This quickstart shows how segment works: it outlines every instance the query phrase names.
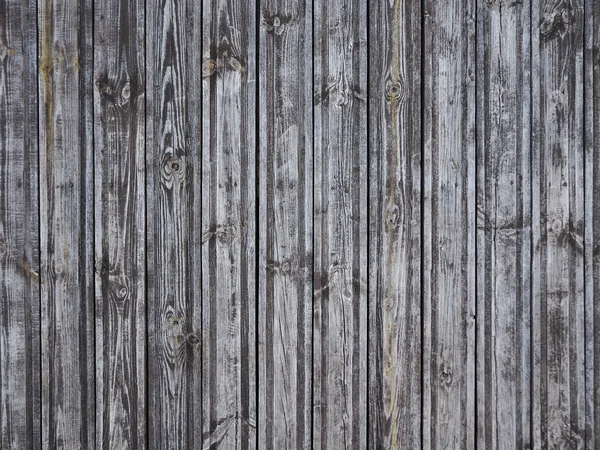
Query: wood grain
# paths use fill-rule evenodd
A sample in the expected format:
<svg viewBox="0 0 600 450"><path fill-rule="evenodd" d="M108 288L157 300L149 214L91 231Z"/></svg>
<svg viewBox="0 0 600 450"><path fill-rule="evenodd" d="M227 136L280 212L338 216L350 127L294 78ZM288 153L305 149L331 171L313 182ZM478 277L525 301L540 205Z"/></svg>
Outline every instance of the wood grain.
<svg viewBox="0 0 600 450"><path fill-rule="evenodd" d="M370 163L369 222L369 385L369 445L375 448L421 448L421 179L421 5L396 0L392 2L377 2L369 8L369 158Z"/></svg>
<svg viewBox="0 0 600 450"><path fill-rule="evenodd" d="M583 20L583 3L579 1L564 2L534 1L532 5L532 24L539 24L532 32L532 194L533 249L532 262L533 329L532 418L534 448L583 448L585 415L584 402L584 327L579 325L584 319L583 236L584 201L583 182L583 31L580 25Z"/></svg>
<svg viewBox="0 0 600 450"><path fill-rule="evenodd" d="M147 162L146 166L148 239L147 253L148 313L148 415L149 448L200 448L202 440L202 421L201 321L202 315L201 268L201 182L202 166L199 104L201 96L201 55L200 34L201 6L194 1L172 0L153 0L146 3L146 112Z"/></svg>
<svg viewBox="0 0 600 450"><path fill-rule="evenodd" d="M204 355L203 359L202 422L204 448L231 448L249 449L257 447L256 362L256 282L257 223L256 198L256 104L257 99L256 74L256 3L248 0L203 0L202 70L203 80L202 191L204 195L202 214L202 298Z"/></svg>
<svg viewBox="0 0 600 450"><path fill-rule="evenodd" d="M18 448L39 449L41 445L40 374L39 248L38 146L37 101L37 41L36 6L34 2L5 0L0 2L0 377L0 448Z"/></svg>
<svg viewBox="0 0 600 450"><path fill-rule="evenodd" d="M145 248L145 165L144 38L143 34L144 14L143 1L124 3L113 0L103 0L94 2L94 183L96 328L96 448L113 449L137 449L146 447L146 350L145 345L146 331Z"/></svg>
<svg viewBox="0 0 600 450"><path fill-rule="evenodd" d="M296 449L311 448L312 410L311 406L312 374L312 248L313 154L312 137L312 2L302 0L276 1L261 1L259 60L260 122L265 125L260 127L259 192L259 230L260 235L259 284L259 411L260 423L258 440L260 448L279 449Z"/></svg>
<svg viewBox="0 0 600 450"><path fill-rule="evenodd" d="M477 448L495 449L531 448L530 389L531 269L531 202L530 95L531 91L530 30L530 2L523 2L508 6L503 2L479 1L477 15L477 114L480 119L477 123L477 304Z"/></svg>
<svg viewBox="0 0 600 450"><path fill-rule="evenodd" d="M600 296L600 25L600 2L596 0L586 0L584 6L584 52L583 56L584 70L583 100L584 110L584 143L585 217L584 221L585 231L584 241L585 257L585 385L585 449L600 448L600 308L597 300ZM582 324L576 324L579 328Z"/></svg>
<svg viewBox="0 0 600 450"><path fill-rule="evenodd" d="M423 339L423 449L474 449L475 425L475 350L475 140L475 3L471 0L457 0L443 3L426 2L424 8L424 180L423 242L424 248Z"/></svg>
<svg viewBox="0 0 600 450"><path fill-rule="evenodd" d="M42 343L42 447L47 448L91 448L95 443L94 402L95 367L94 362L93 192L92 115L92 2L87 0L58 2L43 0L38 3L40 36L39 113L40 171L41 313Z"/></svg>
<svg viewBox="0 0 600 450"><path fill-rule="evenodd" d="M367 379L366 367L367 331L367 244L366 240L368 220L367 201L367 114L366 101L367 79L367 6L364 0L320 0L314 3L314 73L315 95L314 120L314 193L314 338L313 447L318 448L362 448L366 447Z"/></svg>

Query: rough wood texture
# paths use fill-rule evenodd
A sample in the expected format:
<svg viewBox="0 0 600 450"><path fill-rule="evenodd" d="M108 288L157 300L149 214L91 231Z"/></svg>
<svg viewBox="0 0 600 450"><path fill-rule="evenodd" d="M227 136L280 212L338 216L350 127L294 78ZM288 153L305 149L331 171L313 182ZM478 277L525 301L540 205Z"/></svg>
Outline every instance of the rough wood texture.
<svg viewBox="0 0 600 450"><path fill-rule="evenodd" d="M39 250L39 226L37 114L37 65L36 6L34 2L6 0L0 2L0 448L12 449L17 448L39 449L41 444L40 375Z"/></svg>
<svg viewBox="0 0 600 450"><path fill-rule="evenodd" d="M369 281L369 428L368 443L375 448L420 448L421 437L421 175L421 9L419 4L396 0L376 2L369 8L369 156L370 160Z"/></svg>
<svg viewBox="0 0 600 450"><path fill-rule="evenodd" d="M96 449L131 449L146 448L145 345L146 329L145 247L145 136L143 28L144 10L142 1L122 2L114 0L96 0L94 14L94 107L95 218L96 366Z"/></svg>
<svg viewBox="0 0 600 450"><path fill-rule="evenodd" d="M201 96L200 5L193 1L177 0L154 0L146 2L146 92L147 180L148 240L147 252L148 270L148 337L149 343L148 366L148 418L149 448L167 448L176 449L199 448L202 442L201 323L202 294L201 289L201 213L200 194L202 162L199 104Z"/></svg>
<svg viewBox="0 0 600 450"><path fill-rule="evenodd" d="M256 33L257 27L255 2L247 0L203 0L202 72L203 76L203 138L202 151L203 163L202 190L204 197L202 212L202 265L203 363L202 418L203 444L205 448L230 448L251 449L257 447L256 362L256 275L256 225L258 218L256 211L256 101Z"/></svg>
<svg viewBox="0 0 600 450"><path fill-rule="evenodd" d="M584 243L585 255L585 384L585 449L600 448L600 306L598 302L600 295L600 0L585 0L584 21L584 84L583 89L585 141L584 145L585 183L585 239ZM582 324L576 324L579 328Z"/></svg>
<svg viewBox="0 0 600 450"><path fill-rule="evenodd" d="M94 306L93 201L92 108L92 2L87 0L57 2L41 0L39 4L40 54L39 95L40 188L41 295L42 351L42 409L43 447L93 448L95 439L94 402L95 367L94 362Z"/></svg>
<svg viewBox="0 0 600 450"><path fill-rule="evenodd" d="M0 448L346 449L600 449L600 118L600 0L131 0L0 0Z"/></svg>
<svg viewBox="0 0 600 450"><path fill-rule="evenodd" d="M277 449L310 449L312 418L311 398L312 380L312 298L313 262L312 249L313 153L312 102L313 98L312 69L312 1L296 0L282 2L269 0L261 3L259 60L260 102L260 122L265 124L261 129L259 170L260 198L259 231L261 235L259 267L260 290L258 307L259 315L259 415L261 419L258 440L260 448Z"/></svg>
<svg viewBox="0 0 600 450"><path fill-rule="evenodd" d="M502 2L479 1L477 15L477 113L480 118L477 122L477 390L477 448L496 449L531 448L530 417L530 383L531 275L531 246L530 93L530 2L522 2L509 6Z"/></svg>
<svg viewBox="0 0 600 450"><path fill-rule="evenodd" d="M427 449L473 449L475 440L475 262L475 12L475 2L471 0L456 0L448 2L425 2L424 16L424 175L423 236L424 253L423 330L423 447Z"/></svg>
<svg viewBox="0 0 600 450"><path fill-rule="evenodd" d="M367 250L367 115L366 101L367 81L367 10L365 0L319 0L314 3L314 88L315 92L314 123L314 193L314 353L313 444L315 448L362 448L366 447L367 401Z"/></svg>
<svg viewBox="0 0 600 450"><path fill-rule="evenodd" d="M535 0L532 5L532 24L539 24L532 32L532 218L533 227L532 294L533 307L532 328L533 332L532 419L534 448L581 448L585 445L584 372L584 280L583 236L584 232L583 151L583 27L583 5L582 1L558 2Z"/></svg>

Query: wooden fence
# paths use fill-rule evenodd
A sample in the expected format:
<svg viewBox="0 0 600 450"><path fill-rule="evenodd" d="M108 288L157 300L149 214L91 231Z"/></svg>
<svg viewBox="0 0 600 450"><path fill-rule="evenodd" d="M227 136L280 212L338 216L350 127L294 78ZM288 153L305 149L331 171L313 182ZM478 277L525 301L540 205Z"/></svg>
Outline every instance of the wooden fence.
<svg viewBox="0 0 600 450"><path fill-rule="evenodd" d="M600 0L0 0L0 449L440 449L600 449Z"/></svg>

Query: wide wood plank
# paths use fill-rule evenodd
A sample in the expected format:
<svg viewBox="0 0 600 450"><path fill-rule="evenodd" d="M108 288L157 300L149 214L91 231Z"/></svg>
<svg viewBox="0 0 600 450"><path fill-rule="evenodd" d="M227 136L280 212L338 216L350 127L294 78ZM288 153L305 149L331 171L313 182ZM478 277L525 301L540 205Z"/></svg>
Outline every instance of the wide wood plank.
<svg viewBox="0 0 600 450"><path fill-rule="evenodd" d="M420 4L397 0L373 2L369 9L369 155L370 160L369 259L369 446L376 448L420 448L421 442L421 129L421 13Z"/></svg>
<svg viewBox="0 0 600 450"><path fill-rule="evenodd" d="M266 0L261 3L259 59L260 101L260 157L259 172L260 198L259 230L260 236L259 282L259 418L259 448L296 449L311 448L312 404L311 396L312 366L312 220L313 181L312 164L313 151L312 140L312 0L294 0L282 1Z"/></svg>
<svg viewBox="0 0 600 450"><path fill-rule="evenodd" d="M367 76L367 6L365 0L319 0L314 3L314 82L315 87L314 128L314 192L314 353L313 448L365 448L367 435L367 356L367 228L368 222L367 199L367 110L366 106Z"/></svg>
<svg viewBox="0 0 600 450"><path fill-rule="evenodd" d="M477 448L494 449L531 448L530 402L531 252L530 87L530 2L522 2L508 6L502 2L482 0L478 2L477 23L477 137L477 387Z"/></svg>
<svg viewBox="0 0 600 450"><path fill-rule="evenodd" d="M600 295L600 0L586 0L584 14L584 79L583 94L584 108L585 194L585 239L584 243L585 255L585 385L585 449L600 448L600 306L598 302Z"/></svg>
<svg viewBox="0 0 600 450"><path fill-rule="evenodd" d="M68 0L62 2L39 0L40 58L39 93L40 199L42 362L42 422L43 448L92 448L95 442L94 399L94 318L93 189L92 123L93 119L92 40L92 2L88 0Z"/></svg>
<svg viewBox="0 0 600 450"><path fill-rule="evenodd" d="M145 71L143 26L144 22L144 3L140 1L124 2L113 0L96 0L94 6L94 125L95 223L96 361L96 449L133 449L144 448L146 444L146 345L145 234L145 118L144 85Z"/></svg>
<svg viewBox="0 0 600 450"><path fill-rule="evenodd" d="M39 248L39 224L37 114L37 79L38 75L36 5L35 1L5 0L0 3L0 362L0 448L12 449L16 448L39 449L41 445L40 372Z"/></svg>
<svg viewBox="0 0 600 450"><path fill-rule="evenodd" d="M147 162L146 166L148 243L147 247L148 331L148 448L175 449L202 448L202 365L201 325L202 313L201 221L203 192L201 182L202 169L200 100L202 94L201 71L201 4L191 0L151 0L146 2L146 114Z"/></svg>
<svg viewBox="0 0 600 450"><path fill-rule="evenodd" d="M203 76L202 143L202 191L204 198L202 210L202 307L203 316L202 425L204 448L241 449L255 448L257 444L256 421L256 301L256 224L258 219L256 209L256 63L256 2L248 0L203 0L202 71Z"/></svg>
<svg viewBox="0 0 600 450"><path fill-rule="evenodd" d="M585 415L584 402L585 387L584 366L584 260L583 256L584 212L583 169L583 2L578 0L567 2L535 0L532 5L532 50L532 208L533 238L532 285L533 315L532 319L533 339L532 407L533 448L583 448Z"/></svg>
<svg viewBox="0 0 600 450"><path fill-rule="evenodd" d="M475 441L475 359L475 178L475 2L471 0L455 0L447 2L425 2L424 16L424 185L423 238L424 251L423 332L423 449L473 449Z"/></svg>

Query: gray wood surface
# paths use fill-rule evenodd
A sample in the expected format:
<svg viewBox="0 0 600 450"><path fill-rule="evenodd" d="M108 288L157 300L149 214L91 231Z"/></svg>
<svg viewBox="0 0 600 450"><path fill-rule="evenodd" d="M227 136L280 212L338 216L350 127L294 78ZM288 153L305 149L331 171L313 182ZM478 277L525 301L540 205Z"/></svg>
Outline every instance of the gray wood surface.
<svg viewBox="0 0 600 450"><path fill-rule="evenodd" d="M140 48L144 48L143 22L144 18L144 3L137 1L124 3L113 0L95 1L94 14L94 143L95 284L96 404L96 447L107 449L131 449L144 448L146 444L146 372L145 368L146 350L144 345L146 334L145 241L145 113L144 92L145 62Z"/></svg>
<svg viewBox="0 0 600 450"><path fill-rule="evenodd" d="M260 122L266 125L260 129L259 180L259 232L261 237L259 259L259 279L264 281L260 286L258 306L259 339L259 416L264 419L260 422L258 440L260 448L278 449L285 448L311 449L312 407L312 321L313 297L312 288L313 162L312 141L313 137L312 28L312 0L266 1L261 3L259 59Z"/></svg>
<svg viewBox="0 0 600 450"><path fill-rule="evenodd" d="M369 8L369 188L369 363L369 427L368 442L375 448L419 448L421 439L421 402L413 400L421 397L421 135L421 5L396 0L391 2L377 2Z"/></svg>
<svg viewBox="0 0 600 450"><path fill-rule="evenodd" d="M531 352L530 347L531 311L531 199L530 92L531 80L530 51L530 2L518 3L508 8L500 2L479 1L477 12L477 116L477 193L477 381L477 448L527 448L531 445L530 414Z"/></svg>
<svg viewBox="0 0 600 450"><path fill-rule="evenodd" d="M35 2L5 1L0 3L0 448L22 448L39 449L41 444L40 363L39 257L39 225L37 113L37 76L38 76Z"/></svg>
<svg viewBox="0 0 600 450"><path fill-rule="evenodd" d="M256 39L257 27L255 3L247 0L204 0L202 50L203 101L202 188L204 199L202 210L202 341L204 349L202 363L202 427L204 448L230 448L251 449L257 447L257 390L256 305L257 300L256 233L258 215L256 209L256 133L257 71Z"/></svg>
<svg viewBox="0 0 600 450"><path fill-rule="evenodd" d="M200 116L201 80L200 5L193 1L173 0L153 0L145 3L146 67L146 134L147 230L148 336L148 411L148 447L159 449L202 448L202 396L201 347L202 330L201 211L199 194L202 169L202 157Z"/></svg>
<svg viewBox="0 0 600 450"><path fill-rule="evenodd" d="M343 449L595 449L600 447L600 197L600 2L596 0L451 0L446 2L381 0L0 0L0 449Z"/></svg>
<svg viewBox="0 0 600 450"><path fill-rule="evenodd" d="M366 0L319 0L314 3L314 82L315 86L314 127L314 235L314 397L313 446L317 448L362 448L366 447L367 379L367 240L367 114L366 101L367 79L366 61L367 55L367 19Z"/></svg>
<svg viewBox="0 0 600 450"><path fill-rule="evenodd" d="M585 444L584 311L584 277L583 238L584 227L583 76L583 28L584 10L582 0L565 3L535 0L532 4L532 24L539 24L532 31L531 51L532 59L532 214L533 234L532 275L532 381L532 424L534 448L583 448Z"/></svg>
<svg viewBox="0 0 600 450"><path fill-rule="evenodd" d="M596 0L584 2L584 52L583 56L584 70L583 102L584 106L584 145L585 215L584 219L585 233L584 239L585 263L585 357L585 449L600 448L600 308L597 300L600 296L600 2Z"/></svg>
<svg viewBox="0 0 600 450"><path fill-rule="evenodd" d="M39 50L39 93L40 247L41 335L42 447L89 448L94 446L95 435L94 280L93 153L92 124L93 120L92 33L92 1L61 1L41 0L38 4Z"/></svg>
<svg viewBox="0 0 600 450"><path fill-rule="evenodd" d="M424 11L424 63L423 174L424 178L423 229L423 394L423 449L474 449L475 441L475 195L475 6L474 0L456 0L450 2L426 3Z"/></svg>

